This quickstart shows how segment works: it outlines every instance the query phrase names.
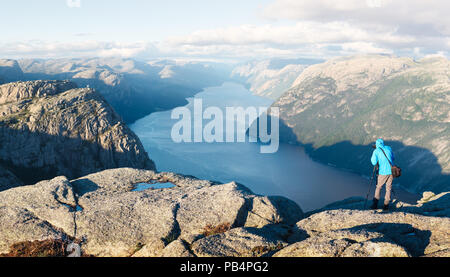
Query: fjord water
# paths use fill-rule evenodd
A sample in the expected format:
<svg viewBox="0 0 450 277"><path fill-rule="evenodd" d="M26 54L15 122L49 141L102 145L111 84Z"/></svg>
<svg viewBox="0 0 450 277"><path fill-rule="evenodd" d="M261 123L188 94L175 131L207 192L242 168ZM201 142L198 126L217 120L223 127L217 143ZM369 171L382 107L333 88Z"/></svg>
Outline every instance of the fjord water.
<svg viewBox="0 0 450 277"><path fill-rule="evenodd" d="M368 179L363 177L312 161L304 151L302 147L285 144L281 144L278 152L271 154L260 154L260 144L247 142L243 143L176 143L172 141L171 136L172 126L180 120L171 119L171 111L156 112L139 120L130 127L139 136L146 150L157 166L158 171L168 171L194 176L198 178L222 182L236 181L247 186L255 193L265 195L275 195L284 196L298 203L304 211L320 208L327 204L354 196L366 196L369 183ZM256 96L239 84L231 83L226 83L221 86L208 88L194 96L203 100L203 110L210 106L218 107L225 112L225 107L270 107L272 100ZM416 200L416 196L396 189L396 197L404 201L409 202ZM193 98L189 98L187 107L194 115ZM370 199L374 190L372 186ZM243 121L236 124L245 124ZM211 120L205 120L205 124Z"/></svg>

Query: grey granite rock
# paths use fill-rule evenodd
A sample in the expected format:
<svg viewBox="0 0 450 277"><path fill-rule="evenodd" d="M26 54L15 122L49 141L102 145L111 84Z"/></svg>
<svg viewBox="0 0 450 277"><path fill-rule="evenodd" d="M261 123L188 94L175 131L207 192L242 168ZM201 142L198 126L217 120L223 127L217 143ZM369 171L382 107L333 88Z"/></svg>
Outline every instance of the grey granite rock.
<svg viewBox="0 0 450 277"><path fill-rule="evenodd" d="M150 170L119 168L95 173L70 181L65 177L59 177L30 186L19 187L0 192L0 253L6 253L11 245L19 242L55 238L69 239L73 237L80 241L83 253L96 256L170 257L175 256L189 257L194 256L208 257L217 256L249 257L258 256L329 256L333 257L402 256L447 256L450 245L450 219L446 217L426 216L417 213L425 204L437 206L444 198L427 193L421 203L407 212L387 212L337 209L320 211L310 214L305 218L300 208L290 201L280 197L266 197L255 195L245 186L235 183L221 184L172 173L160 173ZM174 185L167 188L157 188L138 189L142 183L152 184L170 182Z"/></svg>
<svg viewBox="0 0 450 277"><path fill-rule="evenodd" d="M63 175L71 179L109 168L128 167L151 169L155 169L154 163L150 160L139 139L124 123L102 96L92 89L77 89L75 84L65 81L35 81L11 83L0 86L0 141L0 164L6 165L12 172L26 184L31 184L41 180Z"/></svg>
<svg viewBox="0 0 450 277"><path fill-rule="evenodd" d="M394 243L404 248L413 256L420 256L427 255L450 248L450 218L433 217L401 212L392 212L384 213L376 211L348 210L328 210L311 215L297 223L293 233L294 238L295 236L307 234L312 240L316 237L326 236L335 239L332 235L334 231L345 230L375 232L382 233L385 239L384 242Z"/></svg>
<svg viewBox="0 0 450 277"><path fill-rule="evenodd" d="M363 230L339 230L337 231L331 231L312 236L302 241L292 244L278 252L274 254L274 257L371 257L406 257L410 256L407 250L393 242L380 233Z"/></svg>
<svg viewBox="0 0 450 277"><path fill-rule="evenodd" d="M268 218L276 218L280 221L270 231L260 224L263 229L252 228L253 232L260 232L260 236L274 236L288 238L289 225L280 225L292 223L292 218L301 218L303 213L299 207L293 207L292 202L278 198L270 204L271 210L263 210L260 205L253 207L249 204L262 197L253 194L249 189L236 183L220 184L171 173L156 173L155 171L126 168L108 170L83 177L70 182L64 177L58 177L49 181L43 181L35 185L9 189L0 193L0 207L23 209L29 210L37 219L47 222L55 230L59 230L64 234L81 240L83 253L98 256L148 256L193 255L189 248L190 244L202 239L205 227L229 223L232 230L246 225L250 211L259 213ZM175 186L171 188L136 190L136 184L171 181ZM288 217L279 211L287 208L298 211L298 215ZM5 233L11 233L15 230L10 227ZM8 239L8 244L20 241ZM26 235L17 238L26 240ZM36 228L33 224L29 228ZM17 221L24 220L18 217Z"/></svg>
<svg viewBox="0 0 450 277"><path fill-rule="evenodd" d="M255 228L247 227L245 228L235 228L224 233L210 236L201 239L193 243L192 247L191 247L196 256L205 257L256 257L261 256L277 249L282 248L288 244L275 232L271 232L271 228Z"/></svg>

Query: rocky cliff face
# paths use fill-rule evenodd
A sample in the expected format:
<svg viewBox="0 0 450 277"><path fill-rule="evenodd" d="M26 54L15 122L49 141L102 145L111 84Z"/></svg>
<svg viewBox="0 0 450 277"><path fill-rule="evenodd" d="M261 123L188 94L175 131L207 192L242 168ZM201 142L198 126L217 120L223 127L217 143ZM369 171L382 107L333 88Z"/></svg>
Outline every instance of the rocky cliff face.
<svg viewBox="0 0 450 277"><path fill-rule="evenodd" d="M35 81L11 83L0 86L0 164L28 184L51 177L63 175L73 178L108 168L128 167L155 169L154 164L149 158L137 136L123 123L121 119L99 93L91 89L78 89L74 83L63 81Z"/></svg>
<svg viewBox="0 0 450 277"><path fill-rule="evenodd" d="M0 191L6 190L15 187L22 186L25 184L20 180L12 173L8 170L4 168L0 165Z"/></svg>
<svg viewBox="0 0 450 277"><path fill-rule="evenodd" d="M417 61L407 58L398 58L386 56L359 56L347 58L340 58L307 68L296 80L293 87L284 94L274 105L280 108L282 120L285 126L282 138L286 141L306 145L311 155L318 160L367 175L371 172L369 159L371 154L370 143L380 137L384 138L388 145L392 146L397 156L397 162L404 170L404 176L398 180L407 189L418 192L429 190L440 192L449 190L450 154L450 62L444 58L426 59Z"/></svg>
<svg viewBox="0 0 450 277"><path fill-rule="evenodd" d="M254 195L249 189L236 183L220 184L171 173L157 173L153 171L123 168L103 171L70 181L65 177L59 177L30 186L11 189L0 193L0 254L9 252L11 246L19 242L48 240L52 239L79 242L84 254L99 256L174 257L228 257L293 256L297 257L314 256L449 256L450 243L449 230L450 223L448 194L426 196L420 205L404 207L399 202L390 213L363 210L364 199L351 199L305 215L295 203L283 197L266 197ZM135 190L140 183L163 183L170 182L174 187L162 189Z"/></svg>

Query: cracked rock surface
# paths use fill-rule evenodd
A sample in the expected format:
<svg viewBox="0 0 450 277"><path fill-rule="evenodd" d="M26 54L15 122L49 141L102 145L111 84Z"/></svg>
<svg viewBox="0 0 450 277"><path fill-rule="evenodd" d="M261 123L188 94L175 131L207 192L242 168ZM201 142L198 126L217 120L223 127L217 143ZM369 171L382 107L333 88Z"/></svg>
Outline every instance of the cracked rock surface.
<svg viewBox="0 0 450 277"><path fill-rule="evenodd" d="M381 256L385 257L434 256L450 256L450 219L445 205L440 209L435 208L447 198L448 194L431 195L427 192L417 205L393 207L389 212L371 211L358 209L362 201L354 198L341 201L305 215L295 203L283 197L261 196L255 195L245 186L235 183L220 184L172 173L160 173L150 170L123 168L103 171L70 181L62 176L30 186L19 187L0 192L0 254L7 253L14 243L37 240L60 239L81 241L81 248L84 254L96 256L171 257L254 257L266 256L285 257L354 257ZM168 183L175 185L169 188L136 190L138 184ZM204 232L210 227L225 225L230 227L217 232Z"/></svg>
<svg viewBox="0 0 450 277"><path fill-rule="evenodd" d="M97 256L156 256L193 255L190 244L203 237L204 228L208 225L215 226L225 223L230 223L235 233L238 227L250 226L263 226L268 223L296 222L303 217L302 210L294 203L287 199L256 196L248 188L235 183L219 184L171 173L159 173L149 170L123 168L109 170L89 175L70 182L64 177L58 177L48 181L43 181L35 185L11 189L0 193L0 217L8 222L23 222L25 216L32 216L34 221L25 226L31 229L17 233L10 223L10 229L1 230L0 239L0 253L6 253L12 244L31 239L44 239L52 237L74 236L83 241L82 249L85 254ZM134 191L135 185L152 181L171 182L175 187L163 189L149 189L141 191ZM286 210L295 211L287 216Z"/></svg>

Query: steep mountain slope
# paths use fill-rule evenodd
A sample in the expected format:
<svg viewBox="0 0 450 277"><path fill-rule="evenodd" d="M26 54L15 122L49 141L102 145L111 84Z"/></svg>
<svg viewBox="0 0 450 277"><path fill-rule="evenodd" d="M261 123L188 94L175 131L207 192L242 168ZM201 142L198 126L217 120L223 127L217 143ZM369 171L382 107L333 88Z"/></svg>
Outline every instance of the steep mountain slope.
<svg viewBox="0 0 450 277"><path fill-rule="evenodd" d="M154 169L154 164L149 158L137 136L123 123L117 114L101 95L92 89L82 88L76 88L76 84L66 81L32 81L26 82L9 83L0 86L0 165L12 172L24 182L28 184L54 176L65 175L74 178L90 173L109 168L128 167Z"/></svg>
<svg viewBox="0 0 450 277"><path fill-rule="evenodd" d="M447 191L450 187L450 62L443 58L431 58L417 61L407 58L398 58L386 56L358 56L349 58L340 58L307 68L294 83L294 87L289 90L272 106L280 107L281 117L284 125L282 137L285 141L306 145L311 155L318 160L367 175L371 172L369 159L372 149L368 146L378 137L384 138L393 148L397 156L397 162L404 170L404 175L398 181L405 187L418 192L431 189L436 192Z"/></svg>
<svg viewBox="0 0 450 277"><path fill-rule="evenodd" d="M186 97L190 97L205 87L222 84L228 77L229 73L224 72L211 64L193 63L178 63L170 61L155 61L150 63L140 62L132 59L110 58L92 58L90 59L20 60L19 63L25 75L23 80L70 80L77 83L79 87L90 87L98 90L122 117L126 123L130 123L151 113L158 111L170 109L187 104Z"/></svg>
<svg viewBox="0 0 450 277"><path fill-rule="evenodd" d="M269 59L271 60L254 61L238 66L233 69L231 77L247 84L248 84L249 88L254 94L276 100L293 85L294 82L305 68L311 64L319 62L320 61L300 59L295 60L289 59Z"/></svg>
<svg viewBox="0 0 450 277"><path fill-rule="evenodd" d="M17 61L13 60L8 60L0 59L0 84L21 80L23 77L23 73Z"/></svg>
<svg viewBox="0 0 450 277"><path fill-rule="evenodd" d="M229 80L232 69L232 65L221 63L202 61L170 60L163 59L161 60L154 60L147 63L151 68L158 71L159 78L164 81L184 86L204 89L202 88L220 85L224 82Z"/></svg>

